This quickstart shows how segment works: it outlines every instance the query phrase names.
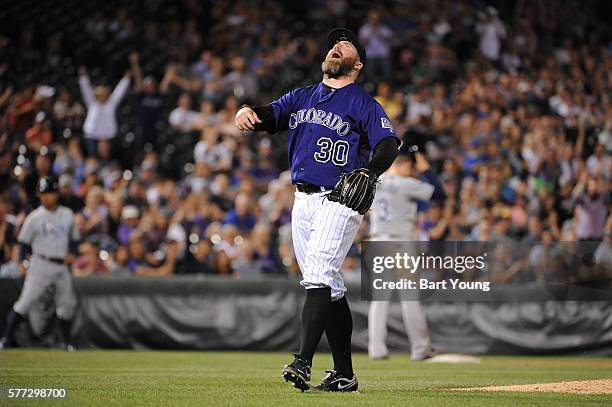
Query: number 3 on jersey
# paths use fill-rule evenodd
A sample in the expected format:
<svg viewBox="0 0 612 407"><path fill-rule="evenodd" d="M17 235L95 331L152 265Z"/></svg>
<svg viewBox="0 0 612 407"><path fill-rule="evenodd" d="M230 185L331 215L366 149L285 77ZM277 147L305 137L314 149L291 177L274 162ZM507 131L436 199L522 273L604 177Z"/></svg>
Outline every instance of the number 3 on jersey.
<svg viewBox="0 0 612 407"><path fill-rule="evenodd" d="M377 214L378 220L382 222L386 222L390 221L390 218L389 203L386 199L382 198L376 200L377 207L378 209Z"/></svg>
<svg viewBox="0 0 612 407"><path fill-rule="evenodd" d="M321 149L314 154L315 160L322 163L326 163L331 159L333 163L338 166L343 166L347 164L350 145L347 141L341 140L334 142L330 138L322 137L317 141L317 145Z"/></svg>

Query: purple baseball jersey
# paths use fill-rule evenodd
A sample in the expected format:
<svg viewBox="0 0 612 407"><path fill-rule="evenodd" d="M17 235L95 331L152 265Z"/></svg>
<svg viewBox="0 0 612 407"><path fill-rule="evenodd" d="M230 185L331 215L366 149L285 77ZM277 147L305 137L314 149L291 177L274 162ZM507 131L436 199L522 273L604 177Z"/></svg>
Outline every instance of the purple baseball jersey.
<svg viewBox="0 0 612 407"><path fill-rule="evenodd" d="M332 188L337 182L342 174L364 166L370 159L371 153L379 142L386 137L396 137L392 124L381 105L377 102L358 85L353 83L333 91L327 91L322 83L293 90L276 100L272 104L278 130L288 130L288 152L291 163L292 179L293 183L306 183Z"/></svg>

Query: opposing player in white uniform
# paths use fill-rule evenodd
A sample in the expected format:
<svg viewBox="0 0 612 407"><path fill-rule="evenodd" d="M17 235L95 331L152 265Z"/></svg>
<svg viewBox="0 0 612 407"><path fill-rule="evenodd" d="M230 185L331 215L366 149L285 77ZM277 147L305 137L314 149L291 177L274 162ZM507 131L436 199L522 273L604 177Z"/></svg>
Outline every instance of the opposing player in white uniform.
<svg viewBox="0 0 612 407"><path fill-rule="evenodd" d="M8 315L3 336L0 341L0 349L8 347L12 342L14 330L21 321L25 320L28 312L33 304L40 299L49 286L54 286L55 290L56 314L63 337L66 350L75 350L71 340L71 327L77 302L67 264L69 257L69 247L74 248L74 242L79 241L79 233L74 221L74 213L68 208L58 205L58 180L53 177L43 177L39 182L37 190L39 194L41 205L27 216L18 236L18 240L20 244L20 262L24 262L27 251L32 251L21 295Z"/></svg>
<svg viewBox="0 0 612 407"><path fill-rule="evenodd" d="M380 177L376 196L372 207L370 237L374 241L414 241L418 240L415 228L417 220L417 201L429 201L434 193L443 195L436 177L429 169L429 165L424 156L416 151L416 145L403 149L389 170ZM402 316L411 346L411 360L422 360L431 356L431 344L426 319L420 301L402 301L400 297ZM368 351L370 358L377 359L387 358L389 352L386 343L389 300L383 301L372 301L369 308L368 327L369 342ZM420 181L417 176L423 176L439 187L435 188L431 183Z"/></svg>

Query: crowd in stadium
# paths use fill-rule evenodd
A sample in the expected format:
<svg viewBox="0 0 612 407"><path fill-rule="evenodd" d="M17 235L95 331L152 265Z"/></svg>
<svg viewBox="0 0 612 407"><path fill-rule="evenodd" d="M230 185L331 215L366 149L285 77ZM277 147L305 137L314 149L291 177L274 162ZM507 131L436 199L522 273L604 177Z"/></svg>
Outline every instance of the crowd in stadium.
<svg viewBox="0 0 612 407"><path fill-rule="evenodd" d="M446 198L420 206L419 236L425 240L601 241L597 256L612 263L612 217L610 213L610 185L612 170L612 47L610 26L579 2L518 1L497 9L475 2L389 2L355 11L343 0L321 2L315 7L272 1L213 2L206 10L196 2L183 1L170 8L165 1L152 2L140 13L130 6L97 13L78 23L80 48L71 46L71 32L60 27L51 36L33 22L0 37L0 275L18 276L16 235L26 214L39 204L35 189L39 177L54 174L59 178L61 203L75 212L82 239L72 274L165 275L176 273L203 273L241 276L296 273L290 227L293 196L284 134L241 133L234 127L234 115L242 103L265 104L295 87L320 82L326 31L342 24L355 29L366 48L369 63L359 81L382 105L405 142L419 146L443 184ZM343 265L347 274L359 268L357 245ZM163 8L170 17L164 21L147 18ZM357 239L367 236L366 221Z"/></svg>

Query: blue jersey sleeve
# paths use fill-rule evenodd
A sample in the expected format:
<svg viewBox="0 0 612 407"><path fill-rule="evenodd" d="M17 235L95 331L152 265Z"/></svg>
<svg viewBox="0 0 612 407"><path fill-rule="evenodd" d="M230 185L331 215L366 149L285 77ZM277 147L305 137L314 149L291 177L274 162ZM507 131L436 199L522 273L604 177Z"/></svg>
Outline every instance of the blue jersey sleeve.
<svg viewBox="0 0 612 407"><path fill-rule="evenodd" d="M294 105L296 96L296 90L292 90L271 103L274 112L274 116L276 121L276 126L277 130L287 130L290 116L294 109Z"/></svg>
<svg viewBox="0 0 612 407"><path fill-rule="evenodd" d="M362 124L363 131L367 136L370 148L373 150L380 141L388 137L398 138L391 122L381 105L377 102L373 101L374 102L367 105L367 111L363 113L365 118Z"/></svg>

